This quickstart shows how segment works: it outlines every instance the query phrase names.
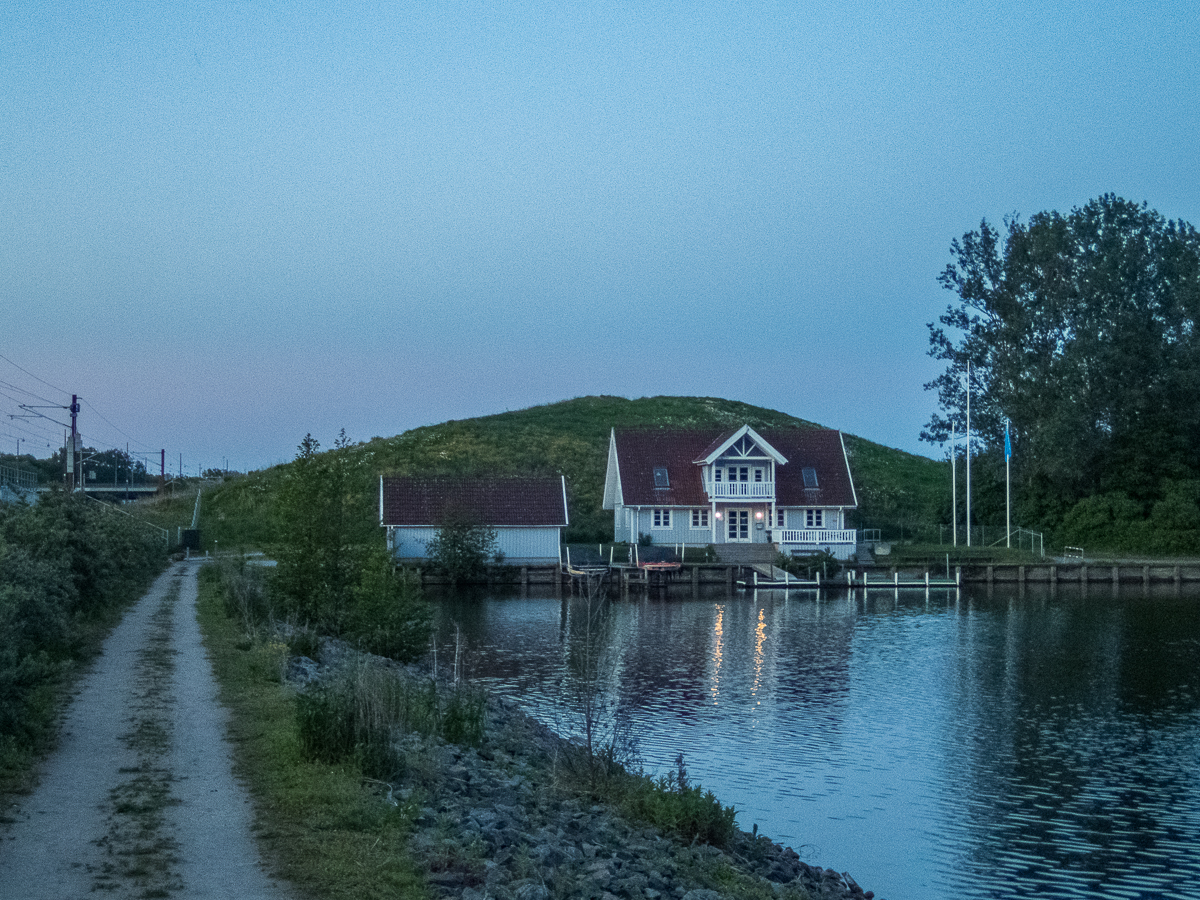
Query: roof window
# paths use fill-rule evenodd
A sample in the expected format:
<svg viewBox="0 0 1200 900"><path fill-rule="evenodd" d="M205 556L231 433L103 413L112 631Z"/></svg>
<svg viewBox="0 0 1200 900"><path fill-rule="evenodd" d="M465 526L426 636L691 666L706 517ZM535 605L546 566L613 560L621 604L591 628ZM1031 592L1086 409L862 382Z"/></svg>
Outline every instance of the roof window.
<svg viewBox="0 0 1200 900"><path fill-rule="evenodd" d="M803 481L805 489L815 489L819 487L817 475L815 468L809 467L803 467L802 472Z"/></svg>
<svg viewBox="0 0 1200 900"><path fill-rule="evenodd" d="M668 471L666 467L654 467L653 471L654 485L655 489L667 489L671 486L669 484Z"/></svg>

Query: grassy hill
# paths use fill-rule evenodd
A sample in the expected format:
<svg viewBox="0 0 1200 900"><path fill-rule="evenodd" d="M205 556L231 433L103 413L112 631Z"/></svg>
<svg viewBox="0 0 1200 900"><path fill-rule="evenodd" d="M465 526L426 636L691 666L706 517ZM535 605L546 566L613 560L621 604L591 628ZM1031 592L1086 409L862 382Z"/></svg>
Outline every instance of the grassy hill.
<svg viewBox="0 0 1200 900"><path fill-rule="evenodd" d="M374 505L379 474L564 474L567 480L571 517L570 540L587 541L612 539L612 513L601 509L610 428L665 426L814 428L818 425L780 412L717 398L656 397L633 400L596 395L511 412L417 428L391 438L376 438L347 448L364 520L364 537L377 529ZM847 435L847 447L860 502L859 524L891 530L917 522L946 521L949 508L948 465ZM206 542L216 538L223 547L271 545L276 527L271 499L290 463L240 478L205 492L200 516Z"/></svg>

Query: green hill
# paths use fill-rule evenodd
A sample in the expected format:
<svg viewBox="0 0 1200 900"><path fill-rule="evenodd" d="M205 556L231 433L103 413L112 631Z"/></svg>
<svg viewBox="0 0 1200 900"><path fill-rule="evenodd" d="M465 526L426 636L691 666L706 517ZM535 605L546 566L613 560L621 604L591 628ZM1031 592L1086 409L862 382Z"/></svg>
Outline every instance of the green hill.
<svg viewBox="0 0 1200 900"><path fill-rule="evenodd" d="M364 523L363 537L377 531L374 502L379 474L565 474L572 522L567 539L577 541L611 540L612 513L601 509L609 431L614 427L688 426L817 427L814 423L772 410L717 398L656 397L633 400L607 396L580 398L494 415L417 428L391 438L375 438L339 451L346 454L353 472ZM845 435L860 503L859 525L892 529L918 522L946 521L949 508L949 478L946 464ZM221 546L271 546L276 529L271 499L290 463L231 481L206 493L200 518L205 540L219 539Z"/></svg>

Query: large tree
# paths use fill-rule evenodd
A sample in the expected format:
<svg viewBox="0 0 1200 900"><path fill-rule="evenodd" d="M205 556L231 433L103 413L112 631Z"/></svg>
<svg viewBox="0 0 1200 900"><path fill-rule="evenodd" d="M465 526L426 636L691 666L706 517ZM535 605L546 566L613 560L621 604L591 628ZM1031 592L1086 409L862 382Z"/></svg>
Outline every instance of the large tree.
<svg viewBox="0 0 1200 900"><path fill-rule="evenodd" d="M945 373L925 387L937 391L940 407L921 436L931 442L945 442L952 424L961 432L965 425L964 373L970 363L972 388L972 428L986 448L1002 447L1005 418L1011 420L1019 475L1030 489L1024 493L1029 513L1054 522L1079 498L1117 490L1144 504L1158 498L1170 480L1200 477L1200 253L1200 239L1191 224L1166 220L1155 211L1109 194L1064 214L1039 212L1026 224L1011 216L1002 231L986 223L951 243L952 260L938 280L958 297L930 329L931 355L948 363Z"/></svg>

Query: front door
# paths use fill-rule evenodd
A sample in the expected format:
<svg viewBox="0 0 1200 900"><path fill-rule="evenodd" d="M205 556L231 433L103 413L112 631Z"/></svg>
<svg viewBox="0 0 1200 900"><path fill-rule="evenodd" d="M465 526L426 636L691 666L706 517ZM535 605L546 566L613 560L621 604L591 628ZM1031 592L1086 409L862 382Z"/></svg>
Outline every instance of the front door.
<svg viewBox="0 0 1200 900"><path fill-rule="evenodd" d="M727 514L727 542L750 542L750 511L746 509L728 509Z"/></svg>

